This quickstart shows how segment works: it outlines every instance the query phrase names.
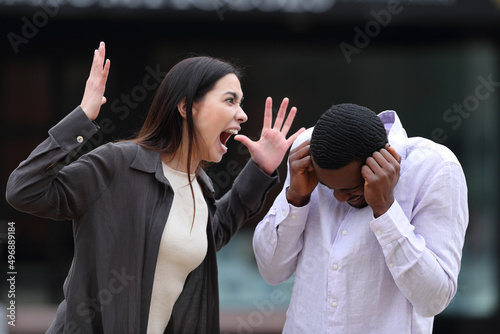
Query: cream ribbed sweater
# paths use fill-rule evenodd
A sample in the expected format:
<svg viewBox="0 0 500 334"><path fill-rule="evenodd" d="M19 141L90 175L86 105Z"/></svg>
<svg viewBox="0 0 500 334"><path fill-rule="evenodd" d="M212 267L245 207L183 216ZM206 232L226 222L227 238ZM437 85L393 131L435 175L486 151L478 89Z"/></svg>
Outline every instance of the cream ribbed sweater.
<svg viewBox="0 0 500 334"><path fill-rule="evenodd" d="M163 164L163 170L174 191L174 196L171 210L162 236L155 273L148 324L148 334L163 333L168 323L174 303L182 291L187 275L199 265L206 256L207 246L206 226L208 217L208 210L201 189L196 179L192 174L192 184L195 196L196 210L194 225L192 227L194 204L186 173L177 171Z"/></svg>

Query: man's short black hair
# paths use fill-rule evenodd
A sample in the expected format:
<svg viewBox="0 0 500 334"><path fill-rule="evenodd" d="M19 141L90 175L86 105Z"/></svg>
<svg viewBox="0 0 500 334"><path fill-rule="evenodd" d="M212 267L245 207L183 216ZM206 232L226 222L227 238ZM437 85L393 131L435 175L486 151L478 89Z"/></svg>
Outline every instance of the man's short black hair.
<svg viewBox="0 0 500 334"><path fill-rule="evenodd" d="M315 163L321 168L326 169L338 169L344 167L355 160L364 163L374 152L384 148L388 141L386 131L382 122L375 112L365 107L354 104L339 104L333 106L329 109L320 117L315 126L311 138L310 147L311 153Z"/></svg>

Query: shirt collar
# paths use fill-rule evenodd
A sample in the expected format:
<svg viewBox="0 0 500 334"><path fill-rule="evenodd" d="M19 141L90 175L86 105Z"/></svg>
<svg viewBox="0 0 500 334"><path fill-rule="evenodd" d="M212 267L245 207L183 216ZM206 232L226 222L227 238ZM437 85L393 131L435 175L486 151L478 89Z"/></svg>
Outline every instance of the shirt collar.
<svg viewBox="0 0 500 334"><path fill-rule="evenodd" d="M392 110L387 110L382 112L378 115L384 125L388 138L389 144L394 147L397 153L401 156L402 160L406 160L406 149L405 144L408 137L396 112Z"/></svg>

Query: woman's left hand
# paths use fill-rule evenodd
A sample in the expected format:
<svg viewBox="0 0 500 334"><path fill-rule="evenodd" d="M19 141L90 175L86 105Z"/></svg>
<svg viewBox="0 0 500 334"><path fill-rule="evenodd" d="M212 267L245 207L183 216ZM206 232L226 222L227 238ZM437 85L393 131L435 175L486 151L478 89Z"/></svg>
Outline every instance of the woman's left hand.
<svg viewBox="0 0 500 334"><path fill-rule="evenodd" d="M302 128L292 135L287 140L286 135L290 129L298 108L292 107L286 119L285 118L289 100L288 98L284 98L281 104L274 126L272 126L272 100L269 96L266 100L265 108L264 121L260 139L257 141L253 141L246 136L242 135L237 135L234 139L245 145L249 150L253 160L266 174L271 175L281 163L285 154L291 145L295 140L306 128Z"/></svg>

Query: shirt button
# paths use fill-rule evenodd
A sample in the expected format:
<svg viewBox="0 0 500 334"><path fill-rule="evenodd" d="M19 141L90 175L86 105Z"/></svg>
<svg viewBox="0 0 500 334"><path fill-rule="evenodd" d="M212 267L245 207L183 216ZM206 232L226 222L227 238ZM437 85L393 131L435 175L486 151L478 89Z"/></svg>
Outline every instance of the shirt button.
<svg viewBox="0 0 500 334"><path fill-rule="evenodd" d="M276 243L276 239L273 238L272 243L275 244Z"/></svg>
<svg viewBox="0 0 500 334"><path fill-rule="evenodd" d="M383 233L379 230L377 230L376 233L377 235L381 235Z"/></svg>
<svg viewBox="0 0 500 334"><path fill-rule="evenodd" d="M392 268L395 266L393 265L395 264L391 263L388 265Z"/></svg>
<svg viewBox="0 0 500 334"><path fill-rule="evenodd" d="M296 217L295 213L294 215L293 213L291 216L292 219L295 219Z"/></svg>
<svg viewBox="0 0 500 334"><path fill-rule="evenodd" d="M337 270L338 269L338 265L336 264L335 264L331 267L335 270Z"/></svg>
<svg viewBox="0 0 500 334"><path fill-rule="evenodd" d="M284 216L286 216L286 212L284 209L282 212L283 217Z"/></svg>
<svg viewBox="0 0 500 334"><path fill-rule="evenodd" d="M333 303L332 301L332 306L336 308L338 305L338 304L335 300Z"/></svg>
<svg viewBox="0 0 500 334"><path fill-rule="evenodd" d="M83 141L83 137L82 136L78 136L76 139L78 143L82 143Z"/></svg>
<svg viewBox="0 0 500 334"><path fill-rule="evenodd" d="M348 231L347 230L343 230L342 233L344 236L348 234Z"/></svg>

